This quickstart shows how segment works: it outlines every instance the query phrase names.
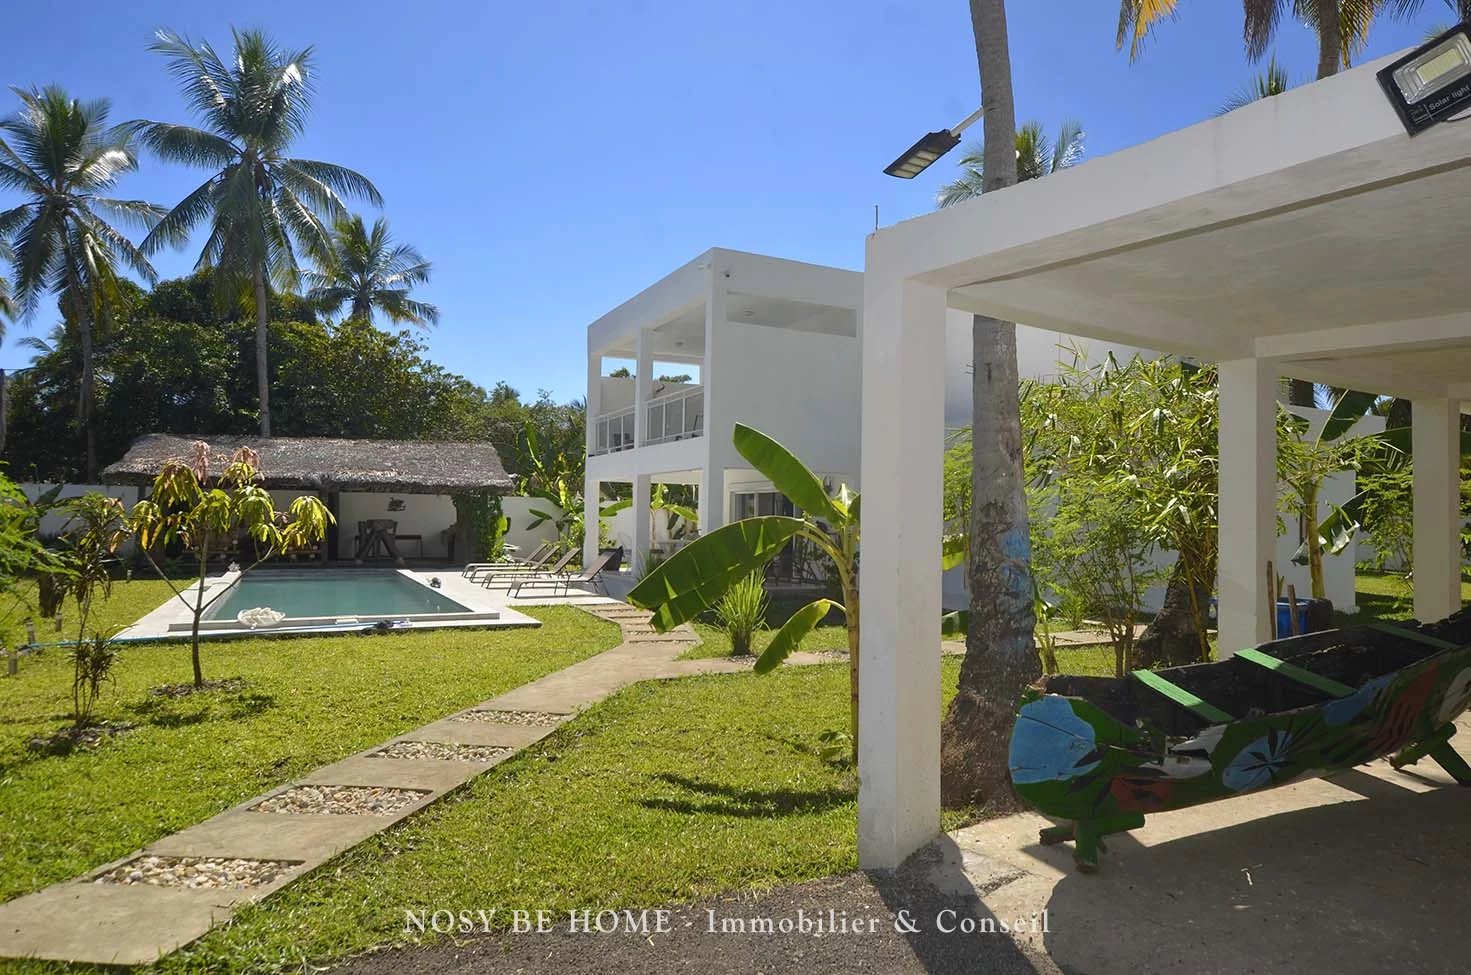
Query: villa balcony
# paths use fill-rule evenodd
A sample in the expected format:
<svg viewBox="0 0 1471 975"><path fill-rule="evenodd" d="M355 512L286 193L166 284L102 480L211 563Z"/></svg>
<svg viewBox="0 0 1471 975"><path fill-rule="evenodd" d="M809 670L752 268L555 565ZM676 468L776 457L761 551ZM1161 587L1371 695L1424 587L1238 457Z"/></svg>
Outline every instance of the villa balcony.
<svg viewBox="0 0 1471 975"><path fill-rule="evenodd" d="M599 455L627 450L639 445L652 445L703 436L704 391L702 386L693 385L650 399L646 405L645 437L641 444L635 442L635 406L600 414L595 420L596 428L593 455Z"/></svg>

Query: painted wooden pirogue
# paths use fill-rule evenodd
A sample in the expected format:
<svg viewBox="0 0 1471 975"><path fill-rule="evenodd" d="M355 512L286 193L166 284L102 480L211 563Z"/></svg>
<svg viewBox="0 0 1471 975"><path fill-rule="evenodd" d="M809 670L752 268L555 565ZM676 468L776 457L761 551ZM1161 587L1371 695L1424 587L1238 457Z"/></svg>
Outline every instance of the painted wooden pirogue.
<svg viewBox="0 0 1471 975"><path fill-rule="evenodd" d="M1022 699L1010 746L1010 774L1019 794L1041 813L1072 822L1041 830L1043 844L1075 840L1075 862L1084 872L1097 869L1102 836L1143 826L1145 815L1275 786L1308 776L1349 768L1388 755L1396 768L1429 756L1462 785L1471 785L1471 768L1449 744L1454 719L1471 704L1471 609L1434 624L1371 624L1280 640L1239 652L1222 662L1135 673L1123 679L1067 676L1048 677Z"/></svg>

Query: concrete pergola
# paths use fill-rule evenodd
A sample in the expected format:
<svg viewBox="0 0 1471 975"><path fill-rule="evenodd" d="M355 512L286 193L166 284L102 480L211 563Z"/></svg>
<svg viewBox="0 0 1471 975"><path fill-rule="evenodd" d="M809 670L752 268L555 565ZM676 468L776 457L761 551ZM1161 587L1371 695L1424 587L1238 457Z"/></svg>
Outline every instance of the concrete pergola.
<svg viewBox="0 0 1471 975"><path fill-rule="evenodd" d="M1283 375L1413 400L1415 615L1438 620L1460 607L1459 404L1471 397L1471 281L1462 247L1471 241L1471 125L1442 124L1410 139L1376 82L1374 62L1066 171L877 231L868 240L864 293L862 460L864 535L859 849L862 867L891 868L939 833L940 668L938 654L940 603L940 563L943 388L945 312L950 307L1219 363L1220 375L1220 499L1219 628L1222 653L1268 639L1265 564L1273 555L1276 520L1274 411Z"/></svg>

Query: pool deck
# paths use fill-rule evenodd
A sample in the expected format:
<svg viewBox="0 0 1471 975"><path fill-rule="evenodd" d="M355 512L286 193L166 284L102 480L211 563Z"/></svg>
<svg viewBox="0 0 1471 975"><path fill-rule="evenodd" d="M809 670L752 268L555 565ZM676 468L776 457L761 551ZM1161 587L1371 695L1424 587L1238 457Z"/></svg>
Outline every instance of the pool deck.
<svg viewBox="0 0 1471 975"><path fill-rule="evenodd" d="M569 597L541 599L511 599L504 589L490 590L463 578L458 567L446 566L441 568L395 569L401 574L426 584L435 577L441 582L438 591L477 615L464 619L429 618L410 622L394 629L463 628L507 628L540 626L539 621L516 610L512 605L527 606L574 602L591 596L575 589ZM187 626L192 620L191 609L177 598L172 598L118 634L120 640L186 640L191 637ZM373 625L375 618L339 617L343 622L306 627L250 628L243 626L222 626L223 621L206 621L200 635L210 637L325 635L358 631ZM224 572L205 579L205 599L209 600L238 579L239 572ZM350 573L374 570L346 567L313 571ZM188 583L184 591L192 600L197 588ZM254 574L265 574L282 570L262 568ZM388 571L393 567L377 567L375 571Z"/></svg>

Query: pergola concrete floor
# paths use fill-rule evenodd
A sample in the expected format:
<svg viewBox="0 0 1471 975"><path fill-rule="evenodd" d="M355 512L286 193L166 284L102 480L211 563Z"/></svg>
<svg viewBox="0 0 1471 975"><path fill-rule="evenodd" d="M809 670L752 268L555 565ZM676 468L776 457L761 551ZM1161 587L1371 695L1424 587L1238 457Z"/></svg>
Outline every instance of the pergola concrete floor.
<svg viewBox="0 0 1471 975"><path fill-rule="evenodd" d="M1051 821L1031 813L981 823L947 835L915 858L932 860L930 881L950 891L973 890L996 918L1012 918L1046 911L1050 933L1018 936L1019 947L1045 971L1056 969L1080 975L1146 975L1153 972L1256 973L1334 972L1338 975L1380 975L1385 972L1464 973L1471 944L1465 909L1466 865L1471 859L1471 789L1456 786L1431 760L1397 771L1382 761L1352 771L1183 810L1149 816L1143 829L1110 837L1101 872L1089 875L1074 870L1070 846L1041 846L1036 832ZM1455 742L1462 755L1471 755L1471 717L1461 717Z"/></svg>

